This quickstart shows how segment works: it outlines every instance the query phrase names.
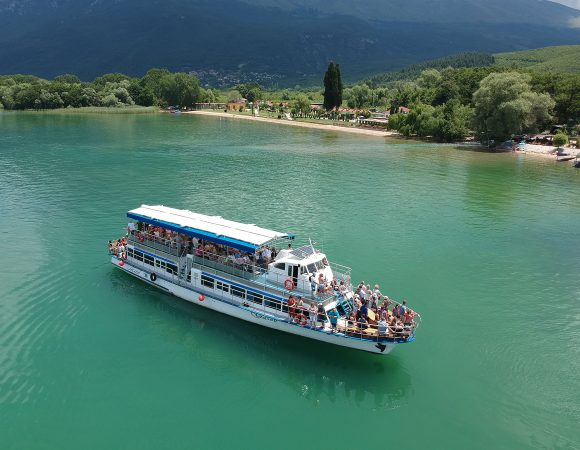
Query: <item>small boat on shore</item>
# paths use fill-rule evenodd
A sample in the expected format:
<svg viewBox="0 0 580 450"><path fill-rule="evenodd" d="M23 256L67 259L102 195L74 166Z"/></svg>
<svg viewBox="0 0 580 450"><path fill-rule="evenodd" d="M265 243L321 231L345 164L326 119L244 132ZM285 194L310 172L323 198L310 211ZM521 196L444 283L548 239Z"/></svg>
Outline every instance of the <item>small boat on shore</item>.
<svg viewBox="0 0 580 450"><path fill-rule="evenodd" d="M329 262L327 256L308 241L296 248L294 235L193 212L161 206L144 205L126 213L130 220L126 236L108 243L111 262L117 268L166 292L203 307L266 327L335 345L386 355L397 346L414 341L421 317L404 302L399 303L382 294L376 284L373 288L364 282L353 288L350 268Z"/></svg>

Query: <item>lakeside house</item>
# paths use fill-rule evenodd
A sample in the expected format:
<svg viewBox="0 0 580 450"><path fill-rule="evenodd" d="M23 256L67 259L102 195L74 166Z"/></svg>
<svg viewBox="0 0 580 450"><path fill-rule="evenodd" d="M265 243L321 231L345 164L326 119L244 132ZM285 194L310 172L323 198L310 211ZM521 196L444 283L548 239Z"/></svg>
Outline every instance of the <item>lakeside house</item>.
<svg viewBox="0 0 580 450"><path fill-rule="evenodd" d="M399 106L397 109L397 113L404 114L409 114L411 110L408 108L404 106Z"/></svg>

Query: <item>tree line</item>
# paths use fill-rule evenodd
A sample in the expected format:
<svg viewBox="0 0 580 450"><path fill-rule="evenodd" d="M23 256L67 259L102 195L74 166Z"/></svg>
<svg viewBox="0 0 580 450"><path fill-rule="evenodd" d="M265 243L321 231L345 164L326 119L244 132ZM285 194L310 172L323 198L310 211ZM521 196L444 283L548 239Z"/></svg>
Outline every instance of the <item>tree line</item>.
<svg viewBox="0 0 580 450"><path fill-rule="evenodd" d="M208 96L212 96L213 92L202 89L197 78L186 73L172 73L165 69L151 69L141 78L130 77L120 73L110 73L97 78L92 82L83 82L75 75L68 74L57 76L52 81L29 75L18 75L0 76L0 103L6 109L12 110L33 109L51 109L73 107L73 108L93 106L102 107L116 107L133 105L150 106L189 105L198 101L204 101Z"/></svg>

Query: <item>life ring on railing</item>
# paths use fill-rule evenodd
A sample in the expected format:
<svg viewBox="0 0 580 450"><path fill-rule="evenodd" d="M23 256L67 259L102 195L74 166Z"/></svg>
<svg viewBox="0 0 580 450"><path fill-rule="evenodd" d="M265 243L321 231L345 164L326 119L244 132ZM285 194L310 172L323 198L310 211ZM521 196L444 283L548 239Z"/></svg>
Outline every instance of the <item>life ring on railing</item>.
<svg viewBox="0 0 580 450"><path fill-rule="evenodd" d="M142 233L140 232L138 233L137 234L137 238L139 242L143 243L144 241L144 237Z"/></svg>
<svg viewBox="0 0 580 450"><path fill-rule="evenodd" d="M155 273L151 273L150 276L150 280L153 282L155 282L157 278L156 274Z"/></svg>
<svg viewBox="0 0 580 450"><path fill-rule="evenodd" d="M306 326L308 322L308 320L306 316L302 313L300 313L295 317L296 323L297 323L302 326Z"/></svg>
<svg viewBox="0 0 580 450"><path fill-rule="evenodd" d="M295 287L294 281L290 278L287 278L284 282L284 286L288 291L292 291Z"/></svg>

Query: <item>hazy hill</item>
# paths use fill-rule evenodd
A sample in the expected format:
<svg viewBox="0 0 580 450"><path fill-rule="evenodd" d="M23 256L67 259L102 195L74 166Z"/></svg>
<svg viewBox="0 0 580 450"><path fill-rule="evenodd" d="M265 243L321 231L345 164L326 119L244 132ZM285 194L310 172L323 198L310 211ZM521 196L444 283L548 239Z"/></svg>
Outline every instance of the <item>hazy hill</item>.
<svg viewBox="0 0 580 450"><path fill-rule="evenodd" d="M400 69L416 62L461 52L473 51L491 53L563 44L580 44L580 29L567 26L580 12L552 2L536 0L369 0L362 2L346 0L161 0L0 0L0 73L32 73L48 78L68 71L89 80L105 72L118 71L140 76L150 67L166 67L172 70L196 70L203 74L211 72L216 83L232 84L240 77L251 72L265 84L289 85L319 83L328 62L334 60L340 63L346 80L353 81L377 73Z"/></svg>
<svg viewBox="0 0 580 450"><path fill-rule="evenodd" d="M549 70L565 72L573 72L580 73L580 45L575 45L571 46L559 46L542 48L524 51L494 54L497 66L510 66L514 65L522 67L526 67L539 70Z"/></svg>

